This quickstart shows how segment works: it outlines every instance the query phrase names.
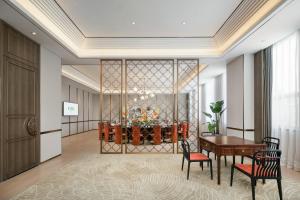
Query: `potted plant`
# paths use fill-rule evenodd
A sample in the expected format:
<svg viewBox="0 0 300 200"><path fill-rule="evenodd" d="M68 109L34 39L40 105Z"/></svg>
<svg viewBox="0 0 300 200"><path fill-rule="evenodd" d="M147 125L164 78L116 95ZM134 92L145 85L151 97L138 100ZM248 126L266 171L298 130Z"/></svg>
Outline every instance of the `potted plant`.
<svg viewBox="0 0 300 200"><path fill-rule="evenodd" d="M223 100L219 101L213 102L210 104L210 107L212 114L205 112L202 113L209 118L212 121L208 122L208 128L209 132L213 132L215 134L220 134L220 130L219 130L221 118L222 115L225 110L224 108L223 110L224 101Z"/></svg>

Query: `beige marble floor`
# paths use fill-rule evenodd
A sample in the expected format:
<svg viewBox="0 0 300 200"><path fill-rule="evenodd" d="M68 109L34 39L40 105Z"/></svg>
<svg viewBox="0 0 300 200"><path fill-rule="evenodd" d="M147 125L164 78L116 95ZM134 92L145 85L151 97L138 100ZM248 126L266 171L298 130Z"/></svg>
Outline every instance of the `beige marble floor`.
<svg viewBox="0 0 300 200"><path fill-rule="evenodd" d="M204 198L211 199L238 199L241 197L250 198L251 193L249 181L244 177L238 174L235 176L234 187L230 188L228 185L229 168L222 168L223 174L222 186L216 186L216 179L209 181L208 170L201 172L196 163L192 168L190 181L185 180L185 172L180 172L180 155L98 155L99 149L96 130L85 133L63 139L63 154L56 158L46 162L33 169L26 172L0 184L0 199L5 200L14 197L14 199L106 199L126 199L130 198L141 199L143 194L143 199L151 199L155 198L168 199L200 199ZM283 168L285 199L298 199L297 193L300 193L300 173ZM257 189L258 199L277 199L277 194L276 185L268 182L265 186L259 185ZM138 191L144 191L142 194Z"/></svg>

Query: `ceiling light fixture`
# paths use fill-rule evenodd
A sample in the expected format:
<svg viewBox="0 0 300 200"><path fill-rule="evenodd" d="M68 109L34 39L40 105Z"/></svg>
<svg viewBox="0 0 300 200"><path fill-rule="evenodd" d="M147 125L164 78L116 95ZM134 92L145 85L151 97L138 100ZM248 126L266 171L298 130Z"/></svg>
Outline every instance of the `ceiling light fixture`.
<svg viewBox="0 0 300 200"><path fill-rule="evenodd" d="M131 24L134 25L137 23L133 21Z"/></svg>
<svg viewBox="0 0 300 200"><path fill-rule="evenodd" d="M186 25L186 22L184 21L183 20L182 25Z"/></svg>
<svg viewBox="0 0 300 200"><path fill-rule="evenodd" d="M36 36L34 35L38 34L36 32L32 32L32 35Z"/></svg>

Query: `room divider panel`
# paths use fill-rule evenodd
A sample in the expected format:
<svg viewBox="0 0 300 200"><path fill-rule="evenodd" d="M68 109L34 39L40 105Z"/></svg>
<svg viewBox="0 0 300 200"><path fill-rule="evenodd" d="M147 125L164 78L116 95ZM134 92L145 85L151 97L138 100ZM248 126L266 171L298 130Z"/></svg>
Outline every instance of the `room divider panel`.
<svg viewBox="0 0 300 200"><path fill-rule="evenodd" d="M183 152L177 142L183 138L187 138L191 145L191 151L197 151L198 147L197 138L199 134L199 60L197 59L114 59L112 60L100 60L100 67L100 125L101 134L100 141L100 153L168 153Z"/></svg>
<svg viewBox="0 0 300 200"><path fill-rule="evenodd" d="M148 60L142 60L137 59L133 60L126 60L125 70L126 82L126 89L125 93L126 99L125 111L126 115L127 132L128 139L126 143L126 153L174 153L174 142L165 136L171 131L171 125L173 124L175 112L174 111L175 96L174 85L174 60L169 59L163 60L152 59ZM160 126L161 130L160 136L162 141L154 144L152 140L154 133L153 129L155 125ZM140 128L139 144L134 143L133 137L134 137L133 127L139 126Z"/></svg>
<svg viewBox="0 0 300 200"><path fill-rule="evenodd" d="M178 59L177 62L177 121L182 123L186 122L187 126L187 136L190 146L192 152L196 152L198 149L198 141L197 139L199 135L199 116L200 118L199 111L199 63L198 59ZM177 147L178 152L182 152L181 146ZM182 138L184 134L184 130L181 130Z"/></svg>
<svg viewBox="0 0 300 200"><path fill-rule="evenodd" d="M121 134L116 138L116 131L115 126L120 125L122 130L122 126L124 126L122 119L122 113L123 85L122 83L123 79L122 60L101 60L100 63L100 128L101 132L100 137L100 149L101 153L123 153L122 142L122 131L118 134ZM117 138L121 136L121 141Z"/></svg>

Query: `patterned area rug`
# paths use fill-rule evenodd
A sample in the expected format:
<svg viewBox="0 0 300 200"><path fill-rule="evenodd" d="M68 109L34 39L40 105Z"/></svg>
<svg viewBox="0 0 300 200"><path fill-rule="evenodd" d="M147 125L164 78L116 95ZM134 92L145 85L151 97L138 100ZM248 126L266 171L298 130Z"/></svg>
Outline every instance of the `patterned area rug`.
<svg viewBox="0 0 300 200"><path fill-rule="evenodd" d="M216 176L216 164L214 161L214 181L210 180L209 168L204 165L204 169L202 172L198 163L191 163L190 181L186 181L186 175L187 165L185 165L184 171L181 171L181 155L138 155L92 155L79 161L75 161L60 169L50 177L29 188L22 193L11 199L16 200L99 200L160 200L225 200L252 199L251 194L250 179L244 175L236 171L235 172L233 187L229 187L230 167L222 167L221 187L217 185ZM263 186L261 181L257 183L256 192L256 199L272 200L279 199L276 181L269 181ZM300 183L295 180L284 178L283 181L284 199L295 200L300 200Z"/></svg>

